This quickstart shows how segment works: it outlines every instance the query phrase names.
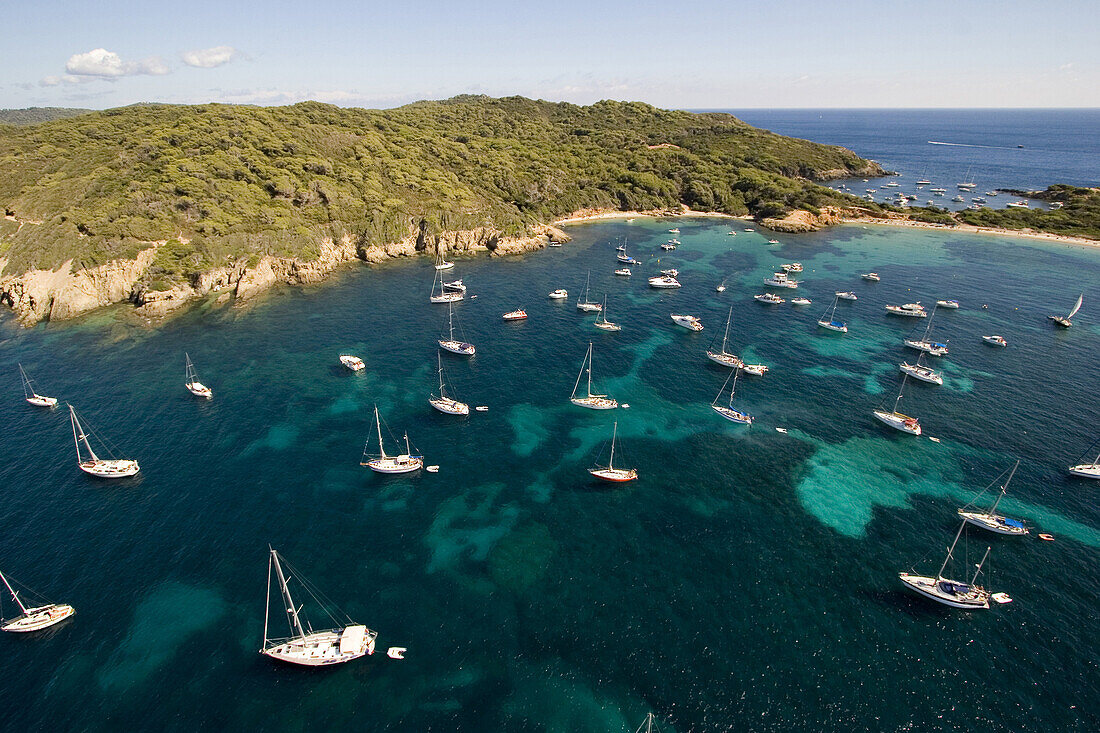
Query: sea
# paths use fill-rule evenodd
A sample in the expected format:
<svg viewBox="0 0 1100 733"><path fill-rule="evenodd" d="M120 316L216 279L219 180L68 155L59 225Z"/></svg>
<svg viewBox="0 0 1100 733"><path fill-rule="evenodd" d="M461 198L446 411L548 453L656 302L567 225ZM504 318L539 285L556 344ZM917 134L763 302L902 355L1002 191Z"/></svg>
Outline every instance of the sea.
<svg viewBox="0 0 1100 733"><path fill-rule="evenodd" d="M478 348L474 357L441 356L448 393L485 410L463 418L439 414L427 402L439 386L437 340L447 327L447 307L427 302L435 272L428 260L350 266L320 285L276 288L249 304L203 302L156 326L142 323L127 305L103 309L76 320L24 329L7 313L0 320L0 481L5 499L0 529L0 572L47 598L75 606L74 618L36 635L3 634L3 730L635 731L651 711L661 731L1100 730L1100 483L1069 477L1065 468L1100 453L1100 248L994 235L855 225L774 237L743 220L638 218L570 225L571 243L522 256L458 258L452 271L470 290L454 310L455 332ZM261 656L267 599L270 637L288 635L285 605L268 581L269 547L290 563L294 603L315 630L351 619L379 632L376 654L334 667L308 670ZM944 574L966 580L990 547L979 581L1013 600L978 612L957 611L905 592L898 572L937 573L960 526L955 510L971 502L987 508L1017 460L1019 467L998 509L1033 528L1025 538L964 531ZM898 363L917 358L901 341L930 322L885 315L884 305L952 298L961 308L935 311L930 332L950 353L927 361L944 374L943 386L901 380ZM105 482L78 470L68 404L115 455L140 461L137 477ZM732 405L756 417L752 426L732 425L709 408L730 401L728 371L703 353L721 342L729 318L728 350L770 371L738 379ZM359 464L377 449L376 406L387 452L404 451L403 435L437 472L382 477ZM780 263L802 262L801 285L776 307L754 301ZM592 344L592 388L623 403L613 411L590 411L568 402ZM922 437L895 432L872 418L874 408L896 404L921 421ZM621 486L596 482L586 469L606 463L614 430L616 467L637 468L639 480ZM589 294L623 330L602 332L574 305L590 277ZM35 409L21 399L19 363L59 408ZM841 289L857 293L835 310L850 332L830 333L816 326ZM199 400L183 389L185 352L215 396ZM1046 316L1067 313L1082 292L1085 304L1070 329L1054 328ZM651 290L646 277L678 268L679 290ZM614 275L618 242L640 262L628 277ZM697 334L672 323L670 313L698 315L705 329ZM1071 176L1020 172L1017 181L1042 186ZM367 367L354 374L337 361L345 352L361 356ZM501 314L521 306L529 318L505 323ZM888 156L852 142L853 149L890 165ZM1007 349L982 342L990 333L1005 336ZM565 302L546 298L557 287L570 291ZM1043 139L1020 136L1029 152Z"/></svg>

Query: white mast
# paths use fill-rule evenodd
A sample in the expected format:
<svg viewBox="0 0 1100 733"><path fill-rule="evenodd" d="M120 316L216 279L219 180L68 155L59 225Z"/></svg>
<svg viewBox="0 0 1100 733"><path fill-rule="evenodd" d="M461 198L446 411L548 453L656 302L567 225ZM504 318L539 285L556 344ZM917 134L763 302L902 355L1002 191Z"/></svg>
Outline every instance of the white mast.
<svg viewBox="0 0 1100 733"><path fill-rule="evenodd" d="M277 552L271 548L271 556L280 584L283 596L285 600L287 608L287 613L292 625L297 633L298 638L306 636L302 628L298 615L298 610L295 606L288 587L287 582L278 559Z"/></svg>
<svg viewBox="0 0 1100 733"><path fill-rule="evenodd" d="M609 460L608 470L613 470L613 459L614 455L615 441L617 433L617 422L615 422L613 429L613 439L611 444L611 448Z"/></svg>
<svg viewBox="0 0 1100 733"><path fill-rule="evenodd" d="M733 405L732 403L736 387L736 383L739 375L740 370L739 368L734 370L733 383L731 387L731 391L729 401L729 407L733 410Z"/></svg>
<svg viewBox="0 0 1100 733"><path fill-rule="evenodd" d="M376 426L378 434L379 448L382 460L388 457L385 455L382 439L380 425L380 420L378 410L375 404L374 410L376 418Z"/></svg>
<svg viewBox="0 0 1100 733"><path fill-rule="evenodd" d="M273 550L269 544L269 562L267 576L267 591L265 597L265 612L264 633L262 651L266 650L268 638L268 625L270 601L270 586Z"/></svg>
<svg viewBox="0 0 1100 733"><path fill-rule="evenodd" d="M900 389L899 390L899 394L895 402L895 405L893 411L894 414L897 414L897 409L901 399L903 395L904 388L908 375L905 375Z"/></svg>
<svg viewBox="0 0 1100 733"><path fill-rule="evenodd" d="M590 344L587 356L587 393L588 397L592 397L591 386L591 377L592 355L593 346L591 341ZM587 301L587 294L586 299Z"/></svg>
<svg viewBox="0 0 1100 733"><path fill-rule="evenodd" d="M965 527L965 521L960 527L952 544L949 549L943 564L937 574L937 580L943 579L943 572L951 558L954 549L962 532Z"/></svg>
<svg viewBox="0 0 1100 733"><path fill-rule="evenodd" d="M22 603L18 596L4 575L0 571L0 578L8 589L16 603L18 604L24 615L27 613L27 608Z"/></svg>
<svg viewBox="0 0 1100 733"><path fill-rule="evenodd" d="M732 317L732 307L731 305L729 312L725 329L721 350L722 354L727 354L726 349L728 338L728 333Z"/></svg>
<svg viewBox="0 0 1100 733"><path fill-rule="evenodd" d="M987 549L981 561L977 564L975 573L970 582L969 585L973 586L976 581L977 577L981 570L982 566L988 557L992 547L988 546L987 545Z"/></svg>
<svg viewBox="0 0 1100 733"><path fill-rule="evenodd" d="M576 393L581 378L584 373L586 365L588 362L592 348L592 344L590 341L590 346L585 358L582 362L582 367L578 374L573 391L571 395L571 399L575 398ZM590 371L589 374L589 396L591 396L590 383Z"/></svg>
<svg viewBox="0 0 1100 733"><path fill-rule="evenodd" d="M988 510L987 514L992 515L995 511L999 502L1005 495L1007 488L1013 477L1019 465L1020 461L1018 460L1012 470L1004 484L1001 486L1001 491L992 507Z"/></svg>
<svg viewBox="0 0 1100 733"><path fill-rule="evenodd" d="M18 366L22 378L25 397L29 398L36 395L28 377L20 363Z"/></svg>
<svg viewBox="0 0 1100 733"><path fill-rule="evenodd" d="M83 441L92 461L98 462L100 460L93 450L78 420L73 407L69 405L74 438L78 456L78 463L81 463L80 441Z"/></svg>

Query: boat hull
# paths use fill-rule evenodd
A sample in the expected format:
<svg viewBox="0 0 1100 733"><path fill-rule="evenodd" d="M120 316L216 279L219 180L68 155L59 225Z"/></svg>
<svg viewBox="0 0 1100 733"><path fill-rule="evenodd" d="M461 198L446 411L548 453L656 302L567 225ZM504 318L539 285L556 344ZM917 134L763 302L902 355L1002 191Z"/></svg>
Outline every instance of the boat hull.
<svg viewBox="0 0 1100 733"><path fill-rule="evenodd" d="M1062 328L1069 328L1072 326L1072 322L1068 319L1063 317L1057 316L1048 316L1048 318L1054 322L1054 324Z"/></svg>
<svg viewBox="0 0 1100 733"><path fill-rule="evenodd" d="M1021 536L1028 534L1028 529L1025 527L1006 524L1003 516L977 512L967 512L960 509L958 513L967 523L1002 535Z"/></svg>
<svg viewBox="0 0 1100 733"><path fill-rule="evenodd" d="M614 409L618 407L617 401L612 398L591 396L593 397L571 398L570 400L572 404L594 410L603 410Z"/></svg>
<svg viewBox="0 0 1100 733"><path fill-rule="evenodd" d="M928 354L934 356L944 356L949 352L946 344L921 340L911 339L905 339L904 344L908 347Z"/></svg>
<svg viewBox="0 0 1100 733"><path fill-rule="evenodd" d="M908 317L923 318L927 317L927 312L906 309L895 306L886 306L885 309L888 314L904 317Z"/></svg>
<svg viewBox="0 0 1100 733"><path fill-rule="evenodd" d="M818 326L839 333L847 333L848 329L846 325L842 323L826 321L818 321Z"/></svg>
<svg viewBox="0 0 1100 733"><path fill-rule="evenodd" d="M440 348L457 355L470 356L475 354L476 348L471 344L463 342L444 340L439 340L438 343Z"/></svg>
<svg viewBox="0 0 1100 733"><path fill-rule="evenodd" d="M78 464L79 468L90 475L100 478L112 479L132 476L139 472L140 468L136 461L124 459L111 459L113 460L84 461Z"/></svg>
<svg viewBox="0 0 1100 733"><path fill-rule="evenodd" d="M577 303L577 309L581 311L588 312L602 312L602 305L597 303Z"/></svg>
<svg viewBox="0 0 1100 733"><path fill-rule="evenodd" d="M276 660L302 666L327 666L344 663L373 653L377 634L369 630L364 634L361 643L355 644L353 648L342 648L341 640L343 635L348 629L317 632L260 650L262 654Z"/></svg>
<svg viewBox="0 0 1100 733"><path fill-rule="evenodd" d="M613 332L622 331L621 326L617 324L612 322L605 322L597 322L593 324L596 327L606 331Z"/></svg>
<svg viewBox="0 0 1100 733"><path fill-rule="evenodd" d="M999 338L994 336L983 336L982 338L984 343L991 346L998 347L1007 347L1007 342L1003 338Z"/></svg>
<svg viewBox="0 0 1100 733"><path fill-rule="evenodd" d="M1074 476L1093 479L1100 479L1100 463L1094 464L1082 464L1070 467L1067 471Z"/></svg>
<svg viewBox="0 0 1100 733"><path fill-rule="evenodd" d="M35 394L35 395L26 398L26 400L29 404L40 407L55 407L57 403L57 399L55 398L43 396Z"/></svg>
<svg viewBox="0 0 1100 733"><path fill-rule="evenodd" d="M200 383L193 382L185 384L186 389L193 395L199 397L207 399L211 399L213 395L211 389Z"/></svg>
<svg viewBox="0 0 1100 733"><path fill-rule="evenodd" d="M921 369L915 366L904 363L899 366L900 371L921 381L943 386L943 377L931 370L927 370Z"/></svg>
<svg viewBox="0 0 1100 733"><path fill-rule="evenodd" d="M434 295L430 296L430 302L434 304L452 303L460 301L464 299L464 293L460 292L449 292L439 295Z"/></svg>
<svg viewBox="0 0 1100 733"><path fill-rule="evenodd" d="M906 587L925 597L951 607L966 610L977 610L988 609L990 594L983 589L971 587L956 581L944 581L925 576L916 576L905 573L900 573L899 578ZM953 593L943 589L940 584L945 582L954 588L967 588L965 593Z"/></svg>
<svg viewBox="0 0 1100 733"><path fill-rule="evenodd" d="M706 354L709 359L720 365L731 368L739 368L743 363L737 356L723 352L715 352L707 349Z"/></svg>
<svg viewBox="0 0 1100 733"><path fill-rule="evenodd" d="M456 400L440 398L429 399L429 404L438 411L445 414L465 416L469 414L469 406Z"/></svg>
<svg viewBox="0 0 1100 733"><path fill-rule="evenodd" d="M410 473L418 470L423 467L423 459L419 456L398 456L372 459L362 464L366 466L377 473L390 474L397 474Z"/></svg>
<svg viewBox="0 0 1100 733"><path fill-rule="evenodd" d="M922 429L916 419L898 413L886 412L882 410L875 410L873 414L878 419L885 424L899 431L914 435L921 435Z"/></svg>
<svg viewBox="0 0 1100 733"><path fill-rule="evenodd" d="M607 482L618 483L623 483L635 480L639 477L636 469L625 469L599 468L597 469L589 469L589 473L593 476Z"/></svg>
<svg viewBox="0 0 1100 733"><path fill-rule="evenodd" d="M76 612L71 606L64 604L51 604L51 605L28 609L23 615L7 621L1 626L0 630L16 633L24 633L36 631L51 627L72 616Z"/></svg>

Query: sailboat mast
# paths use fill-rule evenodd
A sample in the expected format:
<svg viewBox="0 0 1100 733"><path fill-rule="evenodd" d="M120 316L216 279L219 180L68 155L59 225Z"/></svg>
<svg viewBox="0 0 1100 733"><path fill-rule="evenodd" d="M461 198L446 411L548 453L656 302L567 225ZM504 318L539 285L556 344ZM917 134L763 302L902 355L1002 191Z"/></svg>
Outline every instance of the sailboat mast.
<svg viewBox="0 0 1100 733"><path fill-rule="evenodd" d="M587 368L587 393L588 397L592 397L591 386L591 378L592 356L592 343L590 342L587 358L588 365Z"/></svg>
<svg viewBox="0 0 1100 733"><path fill-rule="evenodd" d="M611 448L608 468L610 471L613 467L613 462L615 445L615 441L617 433L617 422L615 422L613 429L613 439L611 444Z"/></svg>
<svg viewBox="0 0 1100 733"><path fill-rule="evenodd" d="M1007 488L1013 477L1019 465L1019 459L1014 466L1006 481L1001 488L1002 489L994 504L989 510L988 514L993 514L998 506L999 502L1005 495Z"/></svg>
<svg viewBox="0 0 1100 733"><path fill-rule="evenodd" d="M21 374L25 396L27 398L31 398L35 393L28 377L20 363L18 366Z"/></svg>
<svg viewBox="0 0 1100 733"><path fill-rule="evenodd" d="M734 373L733 382L731 389L730 397L729 402L729 406L732 410L733 406L733 399L736 387L737 380L739 375L740 369L735 369Z"/></svg>
<svg viewBox="0 0 1100 733"><path fill-rule="evenodd" d="M291 622L299 637L304 637L305 635L298 617L298 611L291 596L286 580L279 562L277 552L272 549L271 556L280 584L283 596L286 602L288 615L289 615Z"/></svg>
<svg viewBox="0 0 1100 733"><path fill-rule="evenodd" d="M965 526L965 521L960 526L960 527L944 561L944 562L937 574L937 579L942 579L944 571L953 554L953 551Z"/></svg>
<svg viewBox="0 0 1100 733"><path fill-rule="evenodd" d="M378 433L379 449L381 456L384 460L387 457L384 451L382 440L380 425L380 419L377 407L375 404L376 428Z"/></svg>
<svg viewBox="0 0 1100 733"><path fill-rule="evenodd" d="M992 548L987 545L987 549L982 559L978 564L975 571L974 575L969 583L972 587L976 581L978 575L981 571L982 566L988 557Z"/></svg>
<svg viewBox="0 0 1100 733"><path fill-rule="evenodd" d="M3 580L4 584L8 589L13 598L23 612L23 614L27 614L27 609L22 603L17 594L9 583L4 575L0 572L0 580Z"/></svg>
<svg viewBox="0 0 1100 733"><path fill-rule="evenodd" d="M578 374L573 391L571 395L571 399L575 398L576 392L580 381L582 376L583 376L588 357L587 353L584 361L582 361L582 367Z"/></svg>
<svg viewBox="0 0 1100 733"><path fill-rule="evenodd" d="M728 334L732 317L732 305L731 307L728 316L723 339L722 344L721 350L723 354L727 353L726 348L728 340Z"/></svg>
<svg viewBox="0 0 1100 733"><path fill-rule="evenodd" d="M70 412L74 438L78 456L78 464L81 460L80 441L83 441L86 449L92 461L97 461L99 460L92 448L83 429L76 416L74 408L70 405Z"/></svg>
<svg viewBox="0 0 1100 733"><path fill-rule="evenodd" d="M266 649L268 637L268 628L270 601L270 587L272 562L274 551L269 544L269 561L267 573L267 581L265 599L265 616L263 642L263 648Z"/></svg>

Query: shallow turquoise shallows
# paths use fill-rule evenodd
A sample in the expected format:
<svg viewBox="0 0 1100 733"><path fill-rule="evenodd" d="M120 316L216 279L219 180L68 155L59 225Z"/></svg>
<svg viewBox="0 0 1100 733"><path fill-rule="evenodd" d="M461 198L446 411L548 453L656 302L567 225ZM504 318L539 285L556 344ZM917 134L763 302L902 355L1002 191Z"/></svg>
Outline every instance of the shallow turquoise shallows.
<svg viewBox="0 0 1100 733"><path fill-rule="evenodd" d="M125 306L77 321L22 330L6 314L1 325L0 570L78 611L72 621L35 638L4 634L4 727L11 730L520 731L625 731L654 710L664 730L1096 730L1100 639L1100 486L1065 474L1100 434L1100 249L993 236L856 226L776 237L724 219L637 220L572 225L572 243L516 259L459 259L453 272L477 295L455 307L456 331L478 347L474 357L442 356L450 391L461 401L490 408L464 419L438 414L426 402L437 386L436 340L446 325L446 308L427 303L434 271L427 260L347 269L320 287L276 289L249 307L201 305L157 328L135 326ZM284 667L260 655L269 542L354 619L380 632L375 656L324 670ZM1021 466L1000 509L1056 536L1054 543L969 532L957 547L959 578L992 546L987 585L1015 602L968 614L905 593L898 571L936 572L957 529L955 511L1019 458ZM875 421L870 412L898 395L900 362L917 357L901 340L928 323L885 315L884 304L959 299L962 308L936 312L932 333L951 353L928 362L945 373L943 387L909 381L899 409L920 419L925 436L906 436ZM78 471L67 409L37 410L23 402L16 364L21 362L43 393L73 404L96 431L142 465L134 479L97 481ZM731 424L709 409L729 372L704 356L733 307L729 350L771 371L739 379L733 406L756 417L751 427ZM359 466L377 403L390 452L404 434L439 472L383 477ZM782 262L802 262L804 307L762 305L751 298ZM594 345L593 389L630 406L602 413L573 406L568 400L590 340ZM639 481L617 486L593 482L586 469L605 461L614 421L619 422L614 465L639 470ZM604 333L574 306L591 271L591 295L624 330ZM185 350L216 396L209 402L189 396L183 385ZM614 241L625 236L640 264L630 278L615 276ZM858 294L835 310L847 335L816 327L839 289ZM1082 291L1085 305L1069 330L1054 329L1046 315L1066 313ZM678 268L681 290L650 290L647 276ZM706 329L695 334L672 322L670 313L696 314ZM339 365L340 353L359 354L367 367L356 375ZM675 226L682 244L672 253L659 249ZM276 602L271 628L285 635L285 617ZM501 314L521 306L530 318L506 323ZM325 616L306 603L314 628L325 628ZM988 334L1004 335L1007 349L983 344ZM385 657L390 646L407 647L404 661ZM566 302L545 297L557 287L570 290Z"/></svg>

